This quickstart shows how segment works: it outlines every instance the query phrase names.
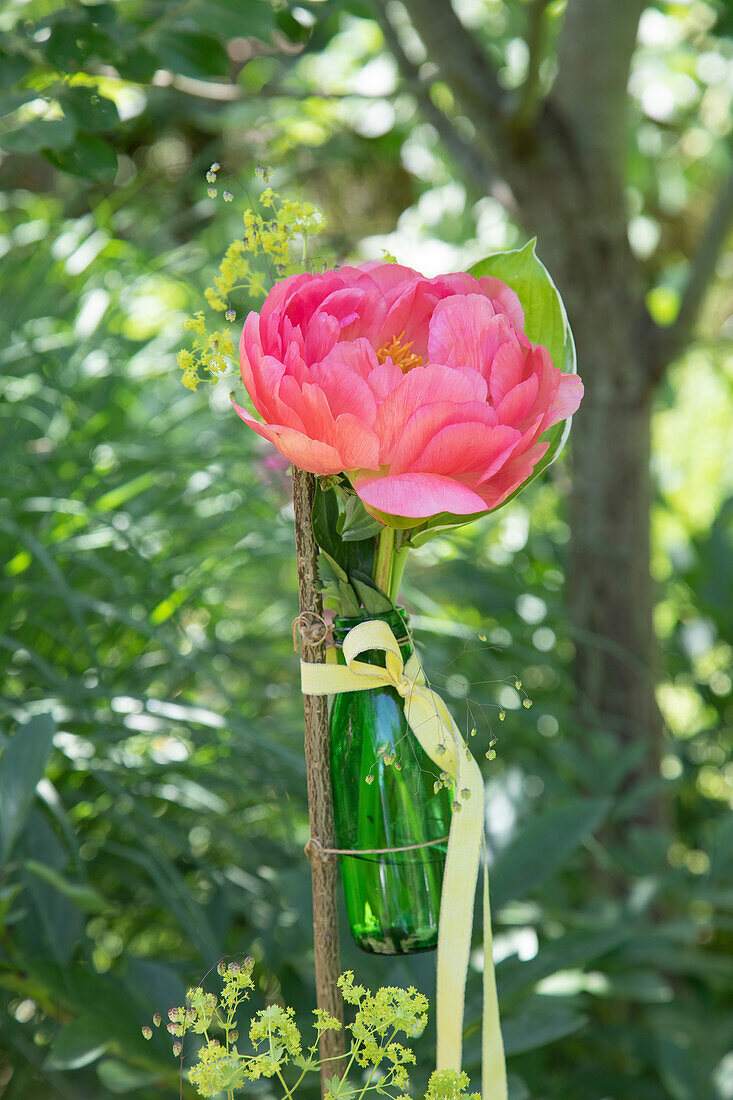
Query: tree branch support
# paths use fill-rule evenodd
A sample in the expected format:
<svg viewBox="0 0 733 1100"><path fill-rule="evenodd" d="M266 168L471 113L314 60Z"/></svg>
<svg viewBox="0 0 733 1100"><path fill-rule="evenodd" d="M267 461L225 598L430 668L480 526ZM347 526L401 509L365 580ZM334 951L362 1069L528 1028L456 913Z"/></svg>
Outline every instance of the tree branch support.
<svg viewBox="0 0 733 1100"><path fill-rule="evenodd" d="M315 977L318 1007L343 1022L343 1002L336 983L341 971L340 963L337 902L338 876L336 858L323 859L315 846L308 846L312 877ZM305 748L308 800L311 836L317 838L323 848L336 848L329 753L327 696L304 696ZM312 510L315 488L315 476L293 466L293 492L300 614L322 615L322 602L318 584L318 549L312 530ZM325 1031L320 1038L320 1059L337 1059L344 1054L344 1031ZM313 642L315 634L301 629L302 655L304 660L321 663L325 660L325 641ZM322 1096L326 1094L325 1080L343 1071L343 1065L337 1061L328 1061L321 1069Z"/></svg>

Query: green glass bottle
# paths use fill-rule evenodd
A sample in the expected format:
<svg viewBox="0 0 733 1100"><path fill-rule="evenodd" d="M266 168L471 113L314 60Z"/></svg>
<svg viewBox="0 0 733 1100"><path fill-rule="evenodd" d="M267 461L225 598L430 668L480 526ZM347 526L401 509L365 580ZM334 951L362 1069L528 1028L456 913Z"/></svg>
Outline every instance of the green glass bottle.
<svg viewBox="0 0 733 1100"><path fill-rule="evenodd" d="M391 687L335 695L330 716L330 747L337 848L354 850L398 848L446 838L450 828L452 791L444 787L434 793L437 771L406 723L403 700ZM356 943L365 951L380 954L402 954L434 949L437 943L441 890L447 842L408 851L340 856L340 869L350 927ZM404 612L400 611L365 617L385 621L392 628L406 662L412 652ZM334 637L337 644L363 619L342 617L334 622ZM368 650L359 660L384 666L384 653Z"/></svg>

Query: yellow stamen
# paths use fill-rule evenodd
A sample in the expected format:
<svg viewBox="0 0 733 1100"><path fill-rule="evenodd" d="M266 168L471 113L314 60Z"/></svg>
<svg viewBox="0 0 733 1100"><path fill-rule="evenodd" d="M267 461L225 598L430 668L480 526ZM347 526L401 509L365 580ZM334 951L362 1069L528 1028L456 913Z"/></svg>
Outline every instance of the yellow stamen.
<svg viewBox="0 0 733 1100"><path fill-rule="evenodd" d="M393 337L390 342L377 351L377 358L380 364L384 363L387 358L391 358L393 363L400 368L404 374L415 367L423 365L422 357L411 352L413 341L402 344L403 331L397 336Z"/></svg>

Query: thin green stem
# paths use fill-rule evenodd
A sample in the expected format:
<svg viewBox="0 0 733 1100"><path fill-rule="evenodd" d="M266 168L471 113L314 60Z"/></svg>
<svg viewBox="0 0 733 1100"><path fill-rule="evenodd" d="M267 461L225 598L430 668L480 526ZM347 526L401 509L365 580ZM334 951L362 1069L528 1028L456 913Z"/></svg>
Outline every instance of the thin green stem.
<svg viewBox="0 0 733 1100"><path fill-rule="evenodd" d="M288 1100L292 1100L292 1095L291 1091L288 1087L278 1067L276 1070L276 1075L285 1091L285 1094L288 1098Z"/></svg>
<svg viewBox="0 0 733 1100"><path fill-rule="evenodd" d="M352 1047L351 1056L343 1073L341 1077L342 1081L346 1079L353 1063L361 1042L360 1040L357 1040Z"/></svg>
<svg viewBox="0 0 733 1100"><path fill-rule="evenodd" d="M395 539L396 533L394 529L385 526L377 537L376 544L376 549L374 561L373 578L377 585L385 594L389 593L390 588L395 547Z"/></svg>
<svg viewBox="0 0 733 1100"><path fill-rule="evenodd" d="M375 1063L363 1088L355 1100L363 1100L364 1095L370 1087L372 1079L377 1068L378 1068ZM387 1048L394 1038L396 1034L396 1028L393 1027L390 1035L387 1040L380 1044L380 1048L382 1052Z"/></svg>
<svg viewBox="0 0 733 1100"><path fill-rule="evenodd" d="M393 605L397 606L399 597L399 593L406 565L409 548L407 545L402 545L395 550L389 589L387 594Z"/></svg>
<svg viewBox="0 0 733 1100"><path fill-rule="evenodd" d="M286 1090L286 1094L289 1095L296 1091L308 1071L307 1069L303 1069L299 1077L289 1091L286 1086L284 1086ZM284 1096L281 1100L285 1100Z"/></svg>

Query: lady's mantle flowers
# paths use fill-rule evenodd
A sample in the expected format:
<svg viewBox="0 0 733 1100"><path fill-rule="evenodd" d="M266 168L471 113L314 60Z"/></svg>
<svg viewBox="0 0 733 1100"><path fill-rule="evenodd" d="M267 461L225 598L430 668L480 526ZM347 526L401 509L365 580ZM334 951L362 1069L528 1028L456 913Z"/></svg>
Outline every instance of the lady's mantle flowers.
<svg viewBox="0 0 733 1100"><path fill-rule="evenodd" d="M523 331L524 313L516 294L499 279L456 273L428 279L411 269L394 264L372 263L317 275L297 274L274 285L260 313L248 314L239 345L243 382L263 423L235 404L241 418L295 464L320 476L345 472L367 508L381 517L425 518L444 512L468 516L495 508L528 478L550 444L541 439L544 431L576 412L584 390L580 379L555 367L546 348L532 344Z"/></svg>

